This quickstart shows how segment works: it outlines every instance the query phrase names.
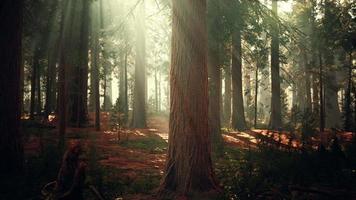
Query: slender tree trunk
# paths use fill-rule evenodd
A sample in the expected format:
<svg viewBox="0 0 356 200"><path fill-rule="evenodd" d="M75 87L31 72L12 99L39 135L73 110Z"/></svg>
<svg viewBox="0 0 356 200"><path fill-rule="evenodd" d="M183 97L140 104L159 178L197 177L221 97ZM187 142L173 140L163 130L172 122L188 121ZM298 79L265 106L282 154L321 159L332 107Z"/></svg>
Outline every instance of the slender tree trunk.
<svg viewBox="0 0 356 200"><path fill-rule="evenodd" d="M311 2L311 11L310 15L311 27L311 66L313 70L312 71L312 83L313 95L312 99L313 103L313 114L317 119L317 117L319 113L319 97L318 78L318 71L317 60L317 56L316 45L317 47L316 40L316 36L315 17L315 1L313 0Z"/></svg>
<svg viewBox="0 0 356 200"><path fill-rule="evenodd" d="M273 129L278 129L282 127L281 106L281 91L280 87L279 60L279 29L277 21L273 21L272 25L271 35L272 33L271 50L271 82L272 88L271 109L270 128ZM277 0L273 0L272 3L272 11L276 18L277 16L278 18L277 7Z"/></svg>
<svg viewBox="0 0 356 200"><path fill-rule="evenodd" d="M154 76L155 80L155 111L158 112L158 83L157 72L157 68L155 68L155 72Z"/></svg>
<svg viewBox="0 0 356 200"><path fill-rule="evenodd" d="M258 112L257 113L258 109L258 94L259 82L258 77L259 67L259 63L260 63L258 59L256 63L255 78L255 88L254 105L254 128L257 128L257 124Z"/></svg>
<svg viewBox="0 0 356 200"><path fill-rule="evenodd" d="M158 112L162 111L161 110L161 75L162 75L160 71L159 73L158 88Z"/></svg>
<svg viewBox="0 0 356 200"><path fill-rule="evenodd" d="M319 110L320 114L319 120L320 120L319 124L320 128L320 131L321 135L324 131L325 125L325 121L324 104L324 86L323 81L324 83L323 74L323 64L322 55L320 51L319 53L319 92L320 106Z"/></svg>
<svg viewBox="0 0 356 200"><path fill-rule="evenodd" d="M251 90L252 92L251 83L251 78L250 74L252 74L250 69L246 68L245 70L244 81L244 85L243 96L247 96L245 98L244 104L246 109L247 109L246 113L246 117L247 121L251 121L252 119L252 114L250 110L250 109L252 106L252 97Z"/></svg>
<svg viewBox="0 0 356 200"><path fill-rule="evenodd" d="M244 106L243 96L242 81L242 59L241 36L241 31L239 30L234 30L232 42L233 40L232 57L232 98L233 102L232 107L233 107L232 114L232 128L236 129L237 130L244 130L247 128L246 124Z"/></svg>
<svg viewBox="0 0 356 200"><path fill-rule="evenodd" d="M6 28L6 31L1 31L0 44L0 66L1 70L0 77L0 126L0 156L2 160L0 163L0 179L1 185L6 185L8 180L7 178L13 179L16 175L22 174L23 160L23 146L21 141L20 120L20 84L21 52L22 20L23 0L3 0L0 2L1 14L0 27Z"/></svg>
<svg viewBox="0 0 356 200"><path fill-rule="evenodd" d="M350 52L349 55L349 59L350 61L348 65L348 74L347 87L345 93L344 112L345 121L344 122L344 129L348 131L352 131L353 120L352 117L352 110L351 106L352 102L351 98L352 82L352 52Z"/></svg>
<svg viewBox="0 0 356 200"><path fill-rule="evenodd" d="M55 93L56 93L54 83L56 79L56 65L58 57L59 40L54 42L56 43L54 47L50 52L48 56L47 78L46 83L46 94L45 107L45 111L44 115L45 119L48 119L48 117L54 109L54 105Z"/></svg>
<svg viewBox="0 0 356 200"><path fill-rule="evenodd" d="M94 57L93 55L94 60L93 67L93 73L94 87L93 91L94 91L95 114L95 127L96 131L100 131L100 88L99 67L99 27L98 23L99 22L95 23L93 32L94 47L93 51ZM93 16L97 17L100 15L95 15Z"/></svg>
<svg viewBox="0 0 356 200"><path fill-rule="evenodd" d="M32 68L31 83L31 97L30 104L30 119L34 119L35 106L36 100L35 102L36 96L36 88L37 82L36 84L37 77L38 63L37 65L39 54L38 50L35 50L35 54L34 55Z"/></svg>
<svg viewBox="0 0 356 200"><path fill-rule="evenodd" d="M66 113L67 115L66 108L66 93L67 95L66 88L66 64L64 52L65 52L64 44L61 44L61 54L59 66L59 78L58 82L59 86L59 100L58 104L59 110L59 133L61 136L65 135L66 129Z"/></svg>
<svg viewBox="0 0 356 200"><path fill-rule="evenodd" d="M120 114L124 114L125 106L125 72L125 62L124 64L125 55L120 55L120 63L121 65L119 69L120 70L119 73L119 101L118 99L119 107L119 112Z"/></svg>
<svg viewBox="0 0 356 200"><path fill-rule="evenodd" d="M159 199L186 199L188 194L195 194L195 199L210 199L202 194L217 190L218 187L215 180L210 153L210 136L208 124L208 81L207 58L207 39L206 16L206 0L174 0L172 5L173 11L172 50L170 79L171 85L171 106L169 128L169 145L165 171L159 192Z"/></svg>
<svg viewBox="0 0 356 200"><path fill-rule="evenodd" d="M230 127L231 113L231 66L230 64L226 66L225 65L224 71L225 77L224 81L225 85L224 104L224 116L225 124L229 127Z"/></svg>
<svg viewBox="0 0 356 200"><path fill-rule="evenodd" d="M310 67L308 65L307 55L304 49L302 53L303 55L303 59L304 61L303 66L304 64L305 78L305 92L306 96L305 111L307 114L311 114L312 108L311 91L310 74Z"/></svg>
<svg viewBox="0 0 356 200"><path fill-rule="evenodd" d="M36 101L37 105L36 107L37 109L37 115L40 116L42 111L42 106L41 89L41 74L39 69L40 67L40 63L38 59L34 64L35 64L37 69L36 81L36 85L37 93L36 91L37 97L37 103Z"/></svg>
<svg viewBox="0 0 356 200"><path fill-rule="evenodd" d="M145 64L146 66L145 57L146 57L144 28L145 24L144 20L144 7L143 2L140 6L140 13L138 17L137 24L137 30L136 53L135 73L134 100L133 112L132 123L132 128L146 128L146 69Z"/></svg>
<svg viewBox="0 0 356 200"><path fill-rule="evenodd" d="M124 66L125 84L124 82L125 86L125 89L124 87L125 91L123 92L125 92L125 96L123 97L125 97L124 108L124 121L125 125L127 125L128 119L129 110L128 99L128 80L127 76L128 78L127 63L127 59L128 53L126 50L125 54L124 63L125 61Z"/></svg>

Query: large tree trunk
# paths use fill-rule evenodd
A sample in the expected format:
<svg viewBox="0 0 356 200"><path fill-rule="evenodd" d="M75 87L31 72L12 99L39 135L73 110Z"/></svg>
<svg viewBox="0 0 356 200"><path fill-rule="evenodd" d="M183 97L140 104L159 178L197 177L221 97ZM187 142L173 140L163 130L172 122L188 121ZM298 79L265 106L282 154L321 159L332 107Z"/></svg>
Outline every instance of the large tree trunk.
<svg viewBox="0 0 356 200"><path fill-rule="evenodd" d="M208 82L207 59L207 41L206 18L206 0L173 0L173 17L171 71L170 75L171 89L171 106L169 128L169 144L165 172L160 188L159 197L172 199L179 198L186 198L187 195L195 193L197 199L208 199L208 197L204 197L202 193L217 190L217 185L214 179L214 173L210 154L211 150L210 143L210 136L208 124Z"/></svg>
<svg viewBox="0 0 356 200"><path fill-rule="evenodd" d="M87 121L87 94L88 82L87 84L88 78L88 59L89 27L89 0L83 0L82 3L81 16L79 20L81 24L80 34L78 36L80 37L79 42L79 47L78 52L79 58L78 65L74 66L74 70L75 74L73 74L75 83L72 83L77 87L72 88L71 117L71 125L78 127L82 127Z"/></svg>
<svg viewBox="0 0 356 200"><path fill-rule="evenodd" d="M136 53L135 73L134 100L133 112L132 123L132 128L145 128L146 126L146 73L146 69L145 64L146 66L145 57L146 57L144 27L144 6L140 4L140 13L137 20L137 30Z"/></svg>
<svg viewBox="0 0 356 200"><path fill-rule="evenodd" d="M0 17L0 27L5 28L1 31L0 42L0 65L1 69L0 78L0 135L0 156L2 160L0 163L0 179L1 185L5 184L6 178L14 178L15 175L19 175L23 166L23 149L21 140L20 125L20 79L21 57L22 16L23 2L22 0L2 0L0 3L1 12Z"/></svg>
<svg viewBox="0 0 356 200"><path fill-rule="evenodd" d="M272 36L271 47L271 85L272 85L271 89L272 93L271 104L271 112L270 125L269 125L271 129L278 129L282 127L281 108L281 93L280 89L279 58L279 29L277 21L276 20L278 19L275 19L272 24L273 24L271 32ZM272 3L272 11L276 17L278 16L277 9L277 0L273 0Z"/></svg>
<svg viewBox="0 0 356 200"><path fill-rule="evenodd" d="M242 59L241 36L241 31L239 30L235 30L232 37L233 48L232 49L232 102L233 100L232 108L233 106L232 113L232 128L236 129L237 130L244 130L248 127L246 127L246 123L244 109L243 93L242 86Z"/></svg>
<svg viewBox="0 0 356 200"><path fill-rule="evenodd" d="M60 52L60 56L58 76L58 108L59 128L59 133L62 137L65 134L66 130L66 64L65 55L64 27L64 23L65 17L64 15L65 11L64 11L67 7L68 6L64 6L62 11L61 28L61 33Z"/></svg>

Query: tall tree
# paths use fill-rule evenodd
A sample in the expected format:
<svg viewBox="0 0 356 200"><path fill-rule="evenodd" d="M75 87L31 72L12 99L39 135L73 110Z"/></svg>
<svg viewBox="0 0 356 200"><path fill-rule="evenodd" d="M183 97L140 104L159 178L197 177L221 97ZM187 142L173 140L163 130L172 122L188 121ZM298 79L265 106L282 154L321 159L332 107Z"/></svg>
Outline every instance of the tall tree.
<svg viewBox="0 0 356 200"><path fill-rule="evenodd" d="M72 126L81 127L87 120L87 105L88 73L88 65L89 31L89 18L90 14L89 12L90 8L90 4L89 0L82 0L79 12L78 21L80 24L80 31L78 35L78 48L77 50L78 60L73 67L72 71L73 81L71 89L71 98L70 109L71 113L70 120Z"/></svg>
<svg viewBox="0 0 356 200"><path fill-rule="evenodd" d="M98 132L100 129L100 86L99 81L100 83L99 70L99 53L100 49L99 42L99 23L100 25L99 18L99 7L95 1L92 5L92 21L91 28L92 26L91 34L92 44L91 55L92 59L91 70L91 81L92 79L91 86L91 103L93 108L94 106L95 114L95 128Z"/></svg>
<svg viewBox="0 0 356 200"><path fill-rule="evenodd" d="M0 154L2 161L0 164L0 182L6 181L5 177L9 177L13 178L14 175L17 175L22 168L23 164L23 149L21 140L20 125L20 82L21 60L21 52L22 20L23 0L2 0L0 3L1 12L0 13L0 25L5 31L1 31L0 36L0 65L1 69L0 78L0 129Z"/></svg>
<svg viewBox="0 0 356 200"><path fill-rule="evenodd" d="M271 110L270 125L269 125L271 129L277 129L281 127L282 127L281 106L281 100L280 77L280 69L279 63L280 65L279 56L279 30L278 17L277 4L277 0L272 0L272 12L274 15L274 19L272 23L271 36L272 34L271 47L271 90L272 94L271 103Z"/></svg>
<svg viewBox="0 0 356 200"><path fill-rule="evenodd" d="M133 113L132 122L131 126L135 128L146 128L146 69L145 64L146 66L145 57L146 57L145 32L144 28L145 24L144 19L145 21L144 14L144 3L141 3L140 7L140 11L138 14L136 25L137 25L136 51L135 70L134 81L135 79L134 94Z"/></svg>
<svg viewBox="0 0 356 200"><path fill-rule="evenodd" d="M242 50L241 43L242 41L241 36L241 32L240 27L235 27L233 32L232 39L232 102L233 100L232 106L233 110L232 111L232 128L236 129L237 130L244 130L247 128L246 124L244 106L243 96L242 81Z"/></svg>
<svg viewBox="0 0 356 200"><path fill-rule="evenodd" d="M207 58L207 39L206 16L206 0L173 0L172 6L173 10L173 17L171 69L170 77L171 89L171 106L169 128L169 143L167 159L164 176L160 187L159 198L185 198L189 194L194 194L200 199L208 199L207 197L203 197L201 193L212 191L217 191L218 186L215 181L210 152L210 136L208 124L208 81Z"/></svg>

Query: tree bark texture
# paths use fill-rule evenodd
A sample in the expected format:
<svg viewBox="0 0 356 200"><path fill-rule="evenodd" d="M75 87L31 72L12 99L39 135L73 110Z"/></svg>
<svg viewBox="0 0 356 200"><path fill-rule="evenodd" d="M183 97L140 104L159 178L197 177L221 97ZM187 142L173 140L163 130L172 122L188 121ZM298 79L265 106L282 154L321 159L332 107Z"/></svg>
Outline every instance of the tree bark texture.
<svg viewBox="0 0 356 200"><path fill-rule="evenodd" d="M173 17L171 70L170 74L171 90L169 133L169 143L168 152L164 176L160 188L159 197L172 199L186 197L187 195L195 193L197 197L202 198L202 193L210 191L216 191L217 187L214 177L211 158L210 136L208 124L208 81L207 58L207 39L206 16L206 0L173 0Z"/></svg>

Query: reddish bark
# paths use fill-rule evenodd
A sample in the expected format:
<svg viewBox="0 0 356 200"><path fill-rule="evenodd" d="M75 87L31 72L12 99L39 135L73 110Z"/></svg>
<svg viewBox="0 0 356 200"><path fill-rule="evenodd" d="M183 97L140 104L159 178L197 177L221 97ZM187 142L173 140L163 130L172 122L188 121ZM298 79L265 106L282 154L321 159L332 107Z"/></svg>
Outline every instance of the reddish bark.
<svg viewBox="0 0 356 200"><path fill-rule="evenodd" d="M210 135L208 125L208 86L207 53L206 0L173 0L173 17L171 71L170 76L171 88L171 92L169 132L169 143L165 174L162 181L159 192L159 198L169 198L171 199L185 197L193 194L198 198L203 198L203 193L216 192L218 189L214 176L210 152L211 152Z"/></svg>

